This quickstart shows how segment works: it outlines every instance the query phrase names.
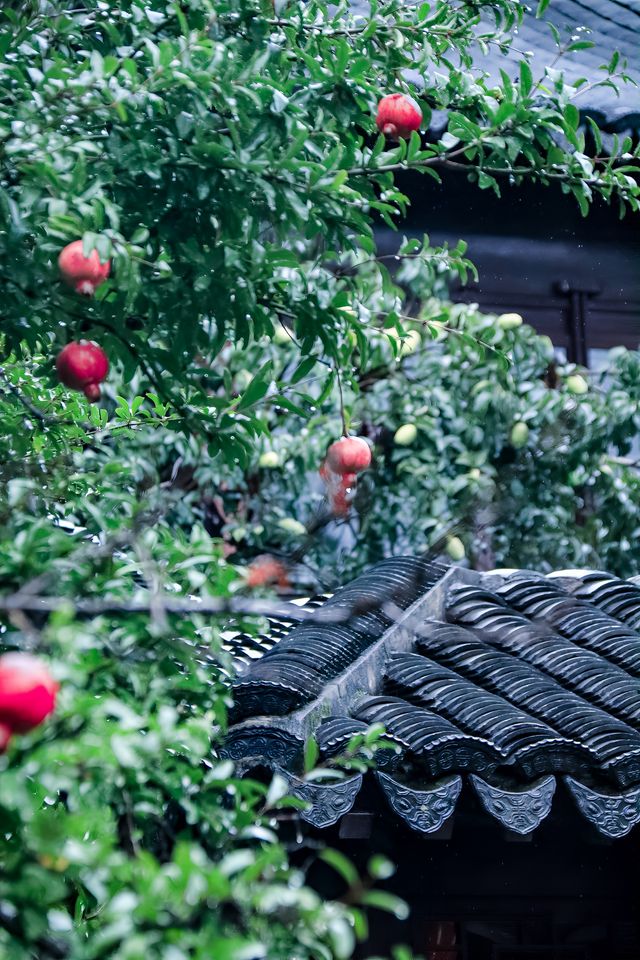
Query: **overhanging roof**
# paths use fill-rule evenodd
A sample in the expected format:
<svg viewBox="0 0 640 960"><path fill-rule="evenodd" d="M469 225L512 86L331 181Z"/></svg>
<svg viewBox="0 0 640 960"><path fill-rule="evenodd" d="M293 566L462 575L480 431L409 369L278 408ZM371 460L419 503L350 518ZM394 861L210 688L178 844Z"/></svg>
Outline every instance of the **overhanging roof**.
<svg viewBox="0 0 640 960"><path fill-rule="evenodd" d="M547 577L528 571L483 575L409 558L395 558L379 564L319 608L326 621L295 626L257 660L251 661L234 683L235 712L225 751L244 771L264 765L287 775L292 791L311 803L301 816L317 826L329 826L352 808L363 781L360 774L334 784L307 782L300 776L304 741L313 734L325 759L340 752L353 734L381 722L398 746L397 754L384 753L374 777L390 806L410 827L423 833L436 832L453 813L462 787L473 791L486 811L514 833L529 834L549 815L557 788L567 791L585 818L607 838L623 837L640 819L640 593L639 585L597 571ZM335 616L355 607L355 614L346 622L335 622Z"/></svg>

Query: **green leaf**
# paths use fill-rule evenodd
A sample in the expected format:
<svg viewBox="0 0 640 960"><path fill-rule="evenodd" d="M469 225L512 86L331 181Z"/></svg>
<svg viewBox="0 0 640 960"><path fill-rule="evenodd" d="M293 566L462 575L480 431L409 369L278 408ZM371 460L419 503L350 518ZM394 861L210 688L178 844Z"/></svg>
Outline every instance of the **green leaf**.
<svg viewBox="0 0 640 960"><path fill-rule="evenodd" d="M287 780L279 774L275 774L272 778L265 799L265 807L269 808L273 807L286 797L289 791L289 785Z"/></svg>
<svg viewBox="0 0 640 960"><path fill-rule="evenodd" d="M406 903L398 897L386 891L380 890L371 890L364 893L362 897L362 904L368 907L374 907L385 912L393 914L397 918L403 920L409 916L409 909Z"/></svg>
<svg viewBox="0 0 640 960"><path fill-rule="evenodd" d="M389 878L395 874L395 865L385 857L377 855L369 860L367 869L370 876L375 879L380 880L384 880Z"/></svg>
<svg viewBox="0 0 640 960"><path fill-rule="evenodd" d="M103 234L101 234L96 237L95 245L99 258L102 263L106 263L111 258L112 252L112 244L110 238Z"/></svg>
<svg viewBox="0 0 640 960"><path fill-rule="evenodd" d="M577 107L572 103L568 103L564 109L564 117L567 127L571 130L577 130L580 119L580 113Z"/></svg>
<svg viewBox="0 0 640 960"><path fill-rule="evenodd" d="M260 960L267 957L267 947L263 942L246 938L224 936L224 938L216 938L210 942L208 947L211 951L211 955L216 957L216 960Z"/></svg>
<svg viewBox="0 0 640 960"><path fill-rule="evenodd" d="M478 170L478 183L481 189L493 189L497 196L500 196L500 191L497 179L481 170Z"/></svg>
<svg viewBox="0 0 640 960"><path fill-rule="evenodd" d="M319 756L319 748L316 739L312 736L310 736L305 743L304 752L304 768L306 773L314 769L317 763Z"/></svg>
<svg viewBox="0 0 640 960"><path fill-rule="evenodd" d="M242 395L237 405L237 410L240 411L244 410L258 402L266 395L270 387L272 379L272 372L273 366L271 361L267 361L254 377Z"/></svg>
<svg viewBox="0 0 640 960"><path fill-rule="evenodd" d="M464 115L454 111L449 114L448 123L448 130L451 135L464 142L476 140L480 138L482 133L480 126L469 119Z"/></svg>
<svg viewBox="0 0 640 960"><path fill-rule="evenodd" d="M593 48L595 45L595 41L584 40L580 40L582 41L577 41L571 44L567 47L567 52L572 52L589 49Z"/></svg>
<svg viewBox="0 0 640 960"><path fill-rule="evenodd" d="M309 413L302 406L297 404L289 398L280 394L274 397L274 403L278 407L304 419L308 419ZM300 399L306 399L297 394Z"/></svg>
<svg viewBox="0 0 640 960"><path fill-rule="evenodd" d="M305 377L313 368L317 362L317 357L313 356L310 356L302 359L289 381L293 384L297 383Z"/></svg>
<svg viewBox="0 0 640 960"><path fill-rule="evenodd" d="M531 90L533 85L533 78L531 68L529 64L525 59L520 62L520 91L522 98L527 97Z"/></svg>
<svg viewBox="0 0 640 960"><path fill-rule="evenodd" d="M357 871L349 859L344 854L334 849L328 848L321 851L319 858L332 867L343 879L349 888L355 887L359 880Z"/></svg>
<svg viewBox="0 0 640 960"><path fill-rule="evenodd" d="M407 148L407 154L406 156L407 162L412 162L420 153L422 144L420 134L415 130L411 132Z"/></svg>
<svg viewBox="0 0 640 960"><path fill-rule="evenodd" d="M607 72L612 75L616 70L620 61L620 53L616 50L613 54L607 66Z"/></svg>

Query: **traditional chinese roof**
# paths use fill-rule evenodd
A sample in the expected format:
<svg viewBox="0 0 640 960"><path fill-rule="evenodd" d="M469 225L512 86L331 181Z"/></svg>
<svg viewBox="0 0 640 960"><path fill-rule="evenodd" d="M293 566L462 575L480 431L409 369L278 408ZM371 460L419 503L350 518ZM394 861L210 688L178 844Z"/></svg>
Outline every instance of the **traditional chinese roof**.
<svg viewBox="0 0 640 960"><path fill-rule="evenodd" d="M301 776L304 743L313 735L325 761L340 753L352 735L380 722L397 746L396 752L384 751L373 776L391 808L413 829L426 833L437 831L453 813L462 789L473 791L485 811L514 833L529 834L550 814L557 790L568 792L581 814L603 835L623 837L640 818L640 585L601 572L575 571L545 576L528 570L482 574L412 558L393 558L380 564L306 613L308 620L287 630L280 624L278 642L261 644L257 659L249 659L238 640L235 653L245 660L234 683L234 713L225 752L245 771L267 766L289 777L291 790L311 803L301 815L316 826L329 826L352 808L362 784L361 774L334 783L306 782Z"/></svg>

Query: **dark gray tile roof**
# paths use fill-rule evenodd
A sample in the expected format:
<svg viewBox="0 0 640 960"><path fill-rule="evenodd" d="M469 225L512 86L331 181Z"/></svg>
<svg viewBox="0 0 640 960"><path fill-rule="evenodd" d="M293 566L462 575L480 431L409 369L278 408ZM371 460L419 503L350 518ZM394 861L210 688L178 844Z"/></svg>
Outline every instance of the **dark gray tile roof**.
<svg viewBox="0 0 640 960"><path fill-rule="evenodd" d="M273 715L284 715L316 698L328 682L343 671L392 625L396 609L403 611L430 587L446 571L445 567L431 565L412 558L396 558L384 562L339 591L322 605L323 622L300 624L285 634L242 674L234 686L234 720L241 720L263 710L266 696L277 691L272 708ZM333 614L338 622L330 622Z"/></svg>
<svg viewBox="0 0 640 960"><path fill-rule="evenodd" d="M313 734L326 761L342 750L352 735L380 722L397 745L396 753L384 751L375 777L390 805L416 830L430 832L453 812L464 781L486 809L512 831L529 833L549 814L557 785L569 792L586 818L602 833L610 837L625 835L640 819L640 603L640 585L596 571L546 577L530 571L484 575L410 558L395 558L381 563L317 607L318 620L287 629L261 656L244 667L234 683L235 708L226 750L245 769L264 764L287 773L293 790L313 803L303 816L320 826L333 822L354 803L362 777L356 776L334 785L306 783L299 775L304 741Z"/></svg>

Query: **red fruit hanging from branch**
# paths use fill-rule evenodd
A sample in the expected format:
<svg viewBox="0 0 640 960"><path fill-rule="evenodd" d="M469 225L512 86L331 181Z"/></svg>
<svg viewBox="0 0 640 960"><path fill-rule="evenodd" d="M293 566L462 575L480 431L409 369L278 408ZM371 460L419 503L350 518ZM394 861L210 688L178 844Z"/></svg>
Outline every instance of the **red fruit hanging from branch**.
<svg viewBox="0 0 640 960"><path fill-rule="evenodd" d="M348 515L351 508L351 504L355 493L355 487L351 488L345 486L343 482L337 484L329 499L331 512L337 517L344 517Z"/></svg>
<svg viewBox="0 0 640 960"><path fill-rule="evenodd" d="M329 469L338 474L356 474L368 468L371 462L371 450L368 443L361 437L342 437L341 439L332 443L327 452L326 462Z"/></svg>
<svg viewBox="0 0 640 960"><path fill-rule="evenodd" d="M319 473L326 487L330 512L335 516L347 516L349 512L352 498L355 491L356 474L339 474L330 469L324 460L319 469Z"/></svg>
<svg viewBox="0 0 640 960"><path fill-rule="evenodd" d="M408 139L412 131L419 130L422 120L422 112L416 101L410 96L400 93L396 93L385 96L381 99L378 105L376 120L376 124L379 130L387 136L393 139Z"/></svg>
<svg viewBox="0 0 640 960"><path fill-rule="evenodd" d="M101 285L109 276L111 264L109 260L102 264L97 250L93 249L87 258L83 252L83 240L77 240L64 247L58 258L58 265L64 280L78 292L87 295L92 295L97 287Z"/></svg>
<svg viewBox="0 0 640 960"><path fill-rule="evenodd" d="M99 384L106 378L109 368L108 358L102 349L94 342L82 340L72 342L66 345L58 355L56 362L56 369L61 382L72 389L83 391L89 400L93 402L100 398L100 389Z"/></svg>
<svg viewBox="0 0 640 960"><path fill-rule="evenodd" d="M250 588L255 588L275 585L281 588L286 588L290 586L287 569L282 562L271 556L267 555L256 558L250 565L247 570L247 576L246 585Z"/></svg>
<svg viewBox="0 0 640 960"><path fill-rule="evenodd" d="M58 685L51 677L45 665L34 656L24 653L9 653L0 657L0 750L4 749L12 733L27 733L42 723L54 711Z"/></svg>
<svg viewBox="0 0 640 960"><path fill-rule="evenodd" d="M329 446L326 459L320 467L319 472L327 488L327 496L332 514L343 517L348 515L356 490L358 473L366 469L371 464L371 451L367 442L359 437L344 437Z"/></svg>

